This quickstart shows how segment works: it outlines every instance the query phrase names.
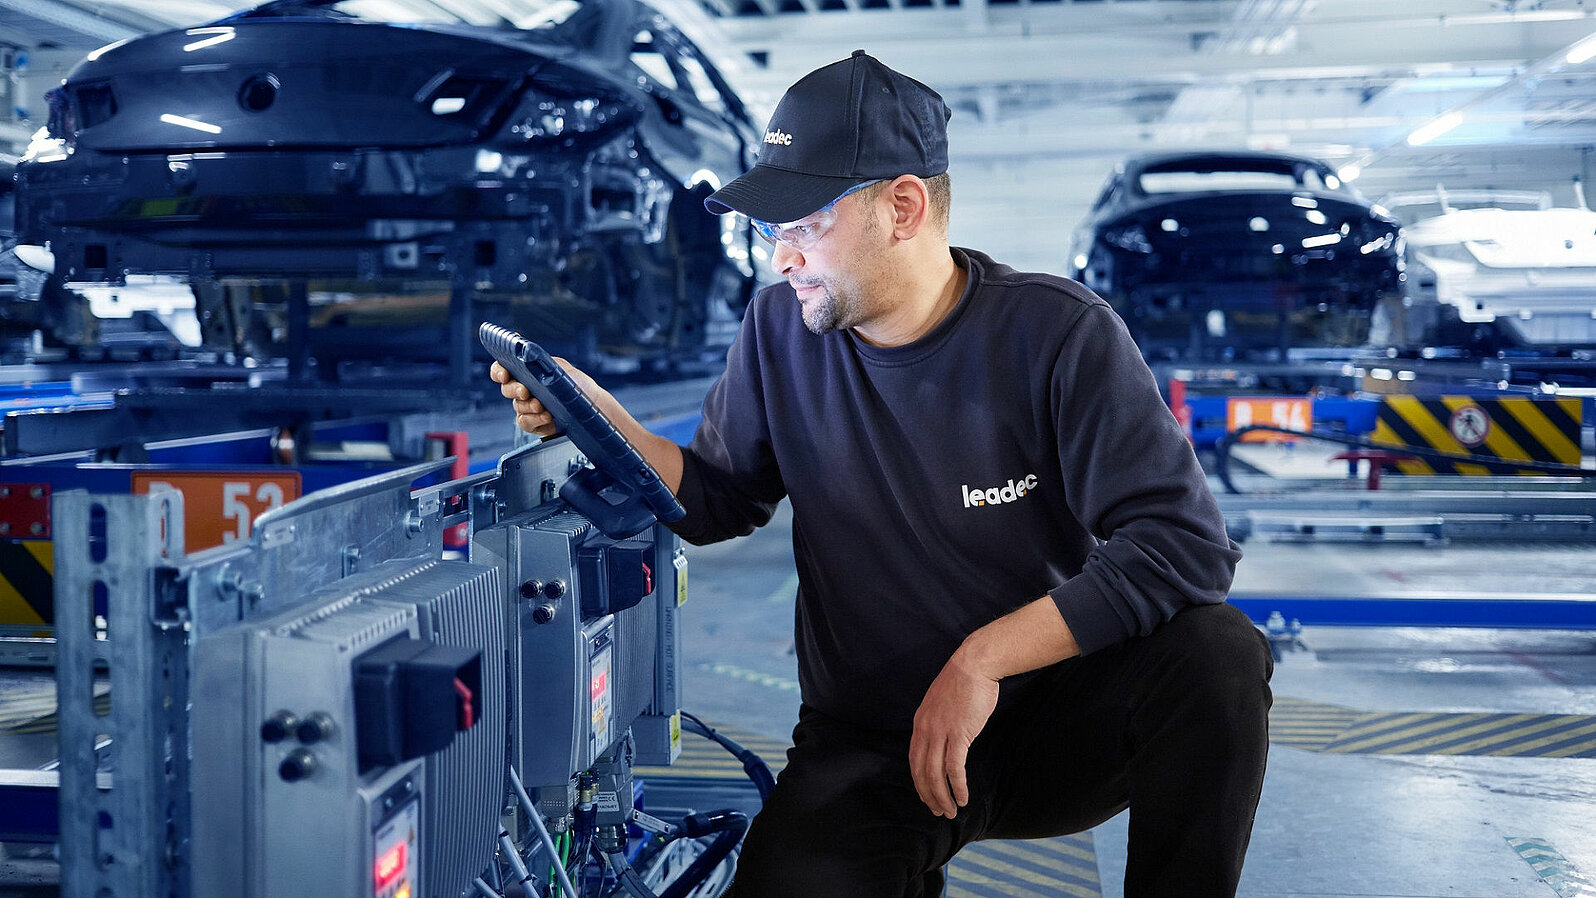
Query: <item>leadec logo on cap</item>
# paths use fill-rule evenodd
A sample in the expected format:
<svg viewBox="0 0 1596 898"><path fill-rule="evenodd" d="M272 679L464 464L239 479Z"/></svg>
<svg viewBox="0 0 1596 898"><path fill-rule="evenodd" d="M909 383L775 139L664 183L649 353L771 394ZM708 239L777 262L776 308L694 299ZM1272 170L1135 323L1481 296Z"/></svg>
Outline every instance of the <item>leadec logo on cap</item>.
<svg viewBox="0 0 1596 898"><path fill-rule="evenodd" d="M791 146L793 138L792 135L786 133L778 129L765 132L763 138L763 142L767 144L786 146Z"/></svg>

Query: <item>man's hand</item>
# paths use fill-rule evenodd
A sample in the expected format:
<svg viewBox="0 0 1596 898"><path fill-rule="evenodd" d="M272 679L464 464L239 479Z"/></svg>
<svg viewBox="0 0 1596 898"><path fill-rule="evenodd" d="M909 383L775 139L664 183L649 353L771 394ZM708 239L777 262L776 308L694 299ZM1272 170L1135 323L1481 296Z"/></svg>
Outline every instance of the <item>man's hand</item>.
<svg viewBox="0 0 1596 898"><path fill-rule="evenodd" d="M933 682L915 715L909 753L912 776L919 796L934 814L952 819L970 799L965 767L970 746L985 726L995 708L999 693L998 680L974 669L962 652L956 652Z"/></svg>
<svg viewBox="0 0 1596 898"><path fill-rule="evenodd" d="M552 415L532 394L528 387L514 380L511 374L496 360L490 367L490 378L501 385L501 395L511 400L516 416L516 424L524 431L545 438L553 436L559 432ZM590 377L562 358L555 357L555 361L562 366L588 398L596 402L600 389Z"/></svg>
<svg viewBox="0 0 1596 898"><path fill-rule="evenodd" d="M562 358L555 357L556 361L575 382L578 388L642 455L653 467L673 494L680 489L684 462L681 447L669 440L650 433L608 392L598 385L591 377ZM551 414L532 394L528 387L514 380L509 371L495 360L490 369L490 378L500 385L502 395L512 401L516 425L528 433L545 438L555 436L560 431Z"/></svg>
<svg viewBox="0 0 1596 898"><path fill-rule="evenodd" d="M1079 646L1051 597L1043 596L972 632L955 652L929 688L915 716L909 752L912 776L919 796L933 813L950 819L970 800L965 766L969 749L995 710L1002 678L1047 666L1080 654Z"/></svg>

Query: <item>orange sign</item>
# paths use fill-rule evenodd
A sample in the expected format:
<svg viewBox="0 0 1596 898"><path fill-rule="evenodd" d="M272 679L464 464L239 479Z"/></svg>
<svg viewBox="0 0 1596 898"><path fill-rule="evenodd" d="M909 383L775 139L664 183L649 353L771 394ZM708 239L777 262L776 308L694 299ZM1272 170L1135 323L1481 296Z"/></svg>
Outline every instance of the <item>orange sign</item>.
<svg viewBox="0 0 1596 898"><path fill-rule="evenodd" d="M249 538L253 522L260 514L299 498L301 491L301 476L296 472L264 474L237 472L164 471L160 472L135 472L132 476L132 489L135 494L147 494L157 484L177 489L183 495L185 520L184 544L186 552L193 552Z"/></svg>
<svg viewBox="0 0 1596 898"><path fill-rule="evenodd" d="M1253 425L1266 425L1306 433L1312 430L1312 400L1305 398L1286 398L1250 397L1229 399L1227 405L1227 430L1231 432ZM1293 437L1267 431L1256 431L1242 436L1241 442L1263 442L1292 441Z"/></svg>

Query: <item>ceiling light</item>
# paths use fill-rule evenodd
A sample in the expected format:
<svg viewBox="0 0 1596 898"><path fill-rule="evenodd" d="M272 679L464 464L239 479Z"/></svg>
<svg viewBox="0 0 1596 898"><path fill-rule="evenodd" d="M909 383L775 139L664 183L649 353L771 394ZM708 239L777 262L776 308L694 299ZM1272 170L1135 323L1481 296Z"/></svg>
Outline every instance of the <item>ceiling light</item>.
<svg viewBox="0 0 1596 898"><path fill-rule="evenodd" d="M1362 169L1360 165L1354 162L1343 166L1338 172L1340 179L1345 182L1351 182L1356 180L1362 173Z"/></svg>
<svg viewBox="0 0 1596 898"><path fill-rule="evenodd" d="M1406 139L1406 143L1411 146L1421 146L1450 131L1461 125L1463 121L1462 113L1451 112L1440 116L1413 131Z"/></svg>
<svg viewBox="0 0 1596 898"><path fill-rule="evenodd" d="M1303 248L1308 249L1339 244L1343 238L1338 232L1313 237L1305 238L1301 241Z"/></svg>

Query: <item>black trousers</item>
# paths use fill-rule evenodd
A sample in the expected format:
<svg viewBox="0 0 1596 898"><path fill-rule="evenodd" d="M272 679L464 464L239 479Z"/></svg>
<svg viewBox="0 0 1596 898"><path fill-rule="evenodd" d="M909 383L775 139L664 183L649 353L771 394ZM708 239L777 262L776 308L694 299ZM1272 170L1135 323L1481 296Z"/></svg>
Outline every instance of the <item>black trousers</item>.
<svg viewBox="0 0 1596 898"><path fill-rule="evenodd" d="M907 764L908 734L865 730L802 708L785 770L747 835L731 894L738 898L936 898L943 890L943 866L965 845L975 840L1044 838L1087 830L1131 808L1125 896L1231 896L1236 891L1265 771L1272 662L1266 641L1242 613L1227 605L1188 607L1148 636L1055 665L1028 682L996 712L973 746L967 768L972 799L953 821L935 816L917 797Z"/></svg>

